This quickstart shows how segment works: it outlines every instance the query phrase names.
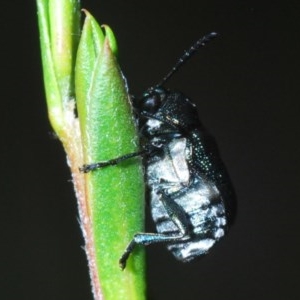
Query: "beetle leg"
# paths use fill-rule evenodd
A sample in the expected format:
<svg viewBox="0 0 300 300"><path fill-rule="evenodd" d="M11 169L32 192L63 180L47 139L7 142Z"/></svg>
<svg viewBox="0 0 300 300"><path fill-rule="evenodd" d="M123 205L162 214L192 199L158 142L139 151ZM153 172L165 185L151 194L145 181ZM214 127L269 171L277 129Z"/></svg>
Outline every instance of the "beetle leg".
<svg viewBox="0 0 300 300"><path fill-rule="evenodd" d="M149 155L153 152L157 151L160 148L158 148L154 145L150 144L146 144L141 151L130 153L120 156L116 158L105 161L102 161L98 162L89 164L85 164L81 167L79 167L80 172L87 173L104 167L117 165L118 164L124 161L138 156L142 156Z"/></svg>
<svg viewBox="0 0 300 300"><path fill-rule="evenodd" d="M121 269L123 270L125 269L127 260L134 249L136 245L142 245L146 246L154 243L158 243L169 242L180 239L182 238L182 234L181 234L177 236L171 236L162 234L154 233L136 233L133 238L131 242L129 243L124 252L119 260L119 264Z"/></svg>
<svg viewBox="0 0 300 300"><path fill-rule="evenodd" d="M184 238L189 236L190 232L190 224L186 215L182 207L179 205L164 192L162 190L161 195L161 200L170 218L179 229L179 233L176 235L172 235L156 233L139 233L135 234L132 240L127 247L124 252L119 261L119 264L122 270L126 267L126 262L136 245L143 245L145 246L156 243L164 243L181 241Z"/></svg>
<svg viewBox="0 0 300 300"><path fill-rule="evenodd" d="M85 164L81 167L79 167L80 172L87 173L107 166L111 166L116 165L124 161L134 157L148 155L153 152L157 151L159 148L154 145L149 143L150 144L146 144L143 148L143 150L123 155L116 158L105 161L102 161L94 163L89 164ZM171 140L175 138L179 138L182 136L181 135L175 132L170 132L172 133L163 134L167 140Z"/></svg>
<svg viewBox="0 0 300 300"><path fill-rule="evenodd" d="M166 211L170 218L173 222L178 228L181 234L181 238L189 235L190 233L190 222L188 218L186 213L182 207L174 201L174 199L169 197L165 192L166 191L161 191L160 194L161 194L161 198L160 199Z"/></svg>
<svg viewBox="0 0 300 300"><path fill-rule="evenodd" d="M134 157L141 156L142 156L148 152L147 150L142 150L142 151L126 154L117 158L105 161L97 162L98 163L85 164L81 167L79 168L80 172L87 173L94 170L102 168L107 166L111 166L116 165L124 161Z"/></svg>

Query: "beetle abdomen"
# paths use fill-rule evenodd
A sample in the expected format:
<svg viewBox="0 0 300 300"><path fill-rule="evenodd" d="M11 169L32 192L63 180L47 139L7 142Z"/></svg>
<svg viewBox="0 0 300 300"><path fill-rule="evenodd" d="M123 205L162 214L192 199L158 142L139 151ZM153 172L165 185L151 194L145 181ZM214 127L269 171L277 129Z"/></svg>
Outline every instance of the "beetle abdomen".
<svg viewBox="0 0 300 300"><path fill-rule="evenodd" d="M149 164L147 170L148 183L151 188L151 213L158 232L170 236L176 236L180 235L180 230L172 220L168 214L161 200L161 190L168 197L177 203L186 214L189 221L189 234L179 241L168 243L167 247L179 261L188 261L198 256L204 255L225 233L227 223L225 213L225 209L223 201L219 191L214 183L203 177L198 174L191 175L186 159L189 149L186 149L186 138L172 140L166 148L163 156Z"/></svg>

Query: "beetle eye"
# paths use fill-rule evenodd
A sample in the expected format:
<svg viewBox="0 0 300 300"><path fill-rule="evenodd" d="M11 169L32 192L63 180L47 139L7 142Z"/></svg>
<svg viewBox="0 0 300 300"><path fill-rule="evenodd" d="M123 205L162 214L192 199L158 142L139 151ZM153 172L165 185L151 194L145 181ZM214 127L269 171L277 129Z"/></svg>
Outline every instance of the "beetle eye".
<svg viewBox="0 0 300 300"><path fill-rule="evenodd" d="M149 94L149 95L143 99L143 107L142 107L144 111L146 111L150 113L155 113L160 106L161 104L161 98L159 94L158 93Z"/></svg>

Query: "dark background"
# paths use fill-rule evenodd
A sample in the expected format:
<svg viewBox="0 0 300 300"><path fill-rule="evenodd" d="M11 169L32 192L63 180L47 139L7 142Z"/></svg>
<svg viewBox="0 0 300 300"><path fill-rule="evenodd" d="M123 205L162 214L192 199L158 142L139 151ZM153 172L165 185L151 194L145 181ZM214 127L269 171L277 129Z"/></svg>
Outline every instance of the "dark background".
<svg viewBox="0 0 300 300"><path fill-rule="evenodd" d="M181 90L196 102L202 121L216 138L234 184L238 198L238 213L236 221L227 237L215 247L207 257L190 264L178 263L161 245L147 248L148 259L149 299L204 299L208 300L223 299L300 299L299 284L299 231L300 227L299 124L299 1L162 1L103 1L82 1L82 6L90 10L99 21L110 25L118 38L121 68L126 76L132 93L138 94L161 79L185 49L206 32L215 31L220 32L220 38L198 53L168 84L169 88ZM0 299L92 299L82 239L77 219L76 202L63 150L59 142L53 138L47 116L41 70L35 1L8 1L1 4L1 117L1 225L0 268L1 272Z"/></svg>

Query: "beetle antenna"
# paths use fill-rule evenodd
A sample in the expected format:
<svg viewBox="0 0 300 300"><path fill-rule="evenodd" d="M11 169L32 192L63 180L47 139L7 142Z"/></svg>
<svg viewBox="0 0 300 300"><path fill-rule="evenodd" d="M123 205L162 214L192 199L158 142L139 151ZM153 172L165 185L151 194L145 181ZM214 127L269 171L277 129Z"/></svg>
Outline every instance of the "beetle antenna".
<svg viewBox="0 0 300 300"><path fill-rule="evenodd" d="M216 32L211 32L198 40L187 50L184 53L180 58L175 65L165 77L155 86L159 87L161 86L172 77L175 72L193 56L198 49L204 46L218 35Z"/></svg>

